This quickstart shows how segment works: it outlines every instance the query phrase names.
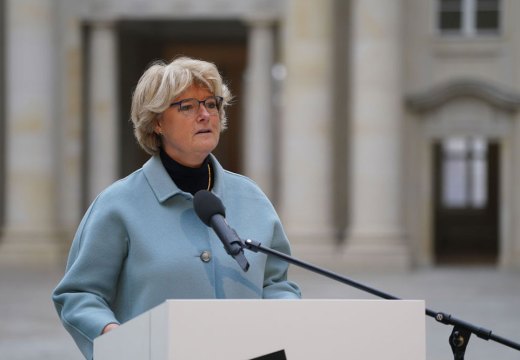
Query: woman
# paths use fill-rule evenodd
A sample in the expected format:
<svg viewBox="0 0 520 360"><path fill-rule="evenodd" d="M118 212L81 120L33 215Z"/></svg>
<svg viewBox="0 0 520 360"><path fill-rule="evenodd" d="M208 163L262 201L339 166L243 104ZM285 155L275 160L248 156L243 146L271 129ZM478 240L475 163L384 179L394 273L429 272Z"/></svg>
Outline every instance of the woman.
<svg viewBox="0 0 520 360"><path fill-rule="evenodd" d="M287 264L280 260L257 253L246 253L251 269L244 273L233 258L226 254L221 243L211 229L205 226L193 211L193 195L200 189L210 190L222 200L226 208L226 219L239 235L259 241L266 246L288 253L290 249L279 219L270 202L254 182L247 178L224 170L212 153L219 141L220 133L226 126L225 108L229 103L231 95L214 64L188 58L179 58L168 64L158 63L147 69L139 81L133 96L131 116L138 142L151 158L142 168L104 190L90 206L80 224L71 247L65 275L53 293L55 305L65 327L69 331L86 358L91 359L93 339L161 303L167 299L236 298L300 298L300 292L297 286L287 280Z"/></svg>

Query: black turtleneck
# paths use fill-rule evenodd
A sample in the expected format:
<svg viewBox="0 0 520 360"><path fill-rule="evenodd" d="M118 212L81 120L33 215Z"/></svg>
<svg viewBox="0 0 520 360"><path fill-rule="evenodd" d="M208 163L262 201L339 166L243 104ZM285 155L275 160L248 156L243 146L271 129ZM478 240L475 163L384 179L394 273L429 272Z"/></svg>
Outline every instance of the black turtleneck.
<svg viewBox="0 0 520 360"><path fill-rule="evenodd" d="M200 167L196 168L187 167L174 160L161 148L160 151L160 157L163 165L170 176L180 190L191 193L193 195L200 190L205 190L208 188L209 172L208 168L209 162L209 155L204 161ZM213 184L213 172L211 172L211 184Z"/></svg>

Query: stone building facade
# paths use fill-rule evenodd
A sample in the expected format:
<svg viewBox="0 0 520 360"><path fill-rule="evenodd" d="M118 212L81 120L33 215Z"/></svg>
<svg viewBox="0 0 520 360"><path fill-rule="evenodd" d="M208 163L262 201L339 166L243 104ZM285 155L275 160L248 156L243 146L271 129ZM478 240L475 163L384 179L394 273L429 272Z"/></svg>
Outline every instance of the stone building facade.
<svg viewBox="0 0 520 360"><path fill-rule="evenodd" d="M0 262L63 263L78 222L89 203L105 186L139 167L147 159L134 142L129 121L129 105L133 86L148 64L157 59L168 59L183 54L216 62L236 96L229 126L216 153L228 169L246 174L259 183L277 207L297 257L331 267L403 269L446 263L486 262L509 268L520 267L520 194L515 185L520 178L520 26L515 18L520 12L520 2L513 0L480 1L404 0L214 0L208 1L158 0L0 0L1 29L0 54Z"/></svg>

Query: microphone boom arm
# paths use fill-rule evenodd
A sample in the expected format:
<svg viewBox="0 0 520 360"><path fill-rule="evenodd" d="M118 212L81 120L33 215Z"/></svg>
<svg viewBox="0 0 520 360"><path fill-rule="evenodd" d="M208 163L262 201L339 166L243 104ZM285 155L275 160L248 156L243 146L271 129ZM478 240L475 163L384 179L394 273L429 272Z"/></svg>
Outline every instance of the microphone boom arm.
<svg viewBox="0 0 520 360"><path fill-rule="evenodd" d="M455 360L464 360L464 353L470 337L472 333L485 340L492 340L501 344L520 351L520 344L494 334L489 330L474 325L454 317L448 314L431 310L426 307L425 314L435 319L436 321L446 325L453 325L454 328L449 338L449 342L453 352ZM402 299L352 280L346 277L303 261L278 251L265 247L259 242L248 239L242 242L242 246L253 252L260 252L268 255L272 255L285 261L324 276L387 300L402 300Z"/></svg>

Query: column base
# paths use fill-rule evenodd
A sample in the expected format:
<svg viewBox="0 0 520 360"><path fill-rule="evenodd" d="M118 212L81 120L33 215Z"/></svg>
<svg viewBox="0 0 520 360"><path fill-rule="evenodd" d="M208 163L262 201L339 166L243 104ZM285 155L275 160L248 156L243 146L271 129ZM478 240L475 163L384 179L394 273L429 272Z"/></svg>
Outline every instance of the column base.
<svg viewBox="0 0 520 360"><path fill-rule="evenodd" d="M332 271L342 273L354 271L371 272L389 271L400 272L409 271L412 267L412 256L405 242L403 235L394 232L382 233L354 233L343 242L339 242L332 231L325 230L321 231L287 231L291 243L292 255L298 259Z"/></svg>
<svg viewBox="0 0 520 360"><path fill-rule="evenodd" d="M64 264L66 258L66 254L68 250L63 240L64 236L57 231L52 231L46 230L42 231L30 230L20 230L4 229L1 235L0 242L0 263L10 265L32 266Z"/></svg>
<svg viewBox="0 0 520 360"><path fill-rule="evenodd" d="M405 242L404 235L392 232L386 233L372 233L368 234L354 233L346 239L345 245L343 246L341 260L347 268L356 270L371 271L408 271L412 266L411 254Z"/></svg>
<svg viewBox="0 0 520 360"><path fill-rule="evenodd" d="M338 270L340 269L333 266L338 264L338 239L333 230L329 228L319 230L309 229L302 229L300 226L297 230L290 228L287 229L288 238L291 244L292 255L298 259L318 266L327 268L329 270Z"/></svg>
<svg viewBox="0 0 520 360"><path fill-rule="evenodd" d="M520 269L520 252L513 252L509 254L505 254L503 253L499 254L498 263L498 267L503 270L519 271Z"/></svg>

